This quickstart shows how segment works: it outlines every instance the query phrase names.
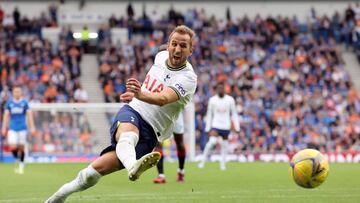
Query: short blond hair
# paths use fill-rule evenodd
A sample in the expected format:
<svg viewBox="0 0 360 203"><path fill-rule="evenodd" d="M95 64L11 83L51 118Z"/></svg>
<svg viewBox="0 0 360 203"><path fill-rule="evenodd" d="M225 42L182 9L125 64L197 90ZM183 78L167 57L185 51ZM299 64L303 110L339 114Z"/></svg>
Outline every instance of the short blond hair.
<svg viewBox="0 0 360 203"><path fill-rule="evenodd" d="M196 34L195 33L192 29L184 25L180 25L175 28L174 29L169 36L168 40L170 43L170 40L173 34L176 33L182 34L186 34L190 36L190 48L192 48L192 45Z"/></svg>

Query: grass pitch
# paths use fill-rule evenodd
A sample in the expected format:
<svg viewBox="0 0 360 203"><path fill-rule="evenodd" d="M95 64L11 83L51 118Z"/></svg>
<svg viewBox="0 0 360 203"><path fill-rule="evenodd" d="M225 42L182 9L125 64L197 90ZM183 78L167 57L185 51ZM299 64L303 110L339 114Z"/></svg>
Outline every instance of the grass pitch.
<svg viewBox="0 0 360 203"><path fill-rule="evenodd" d="M176 182L176 176L177 164L166 163L165 168L168 183L161 185L156 185L151 182L156 175L156 169L151 169L144 173L137 182L129 182L125 170L104 177L96 186L83 192L73 194L66 202L73 203L101 202L112 203L121 202L142 203L146 202L167 203L174 202L198 203L260 202L289 202L293 203L302 202L306 203L313 202L335 203L344 202L360 202L360 164L331 164L329 176L326 182L317 189L304 189L297 186L290 178L288 172L288 164L282 163L228 163L226 171L220 171L218 163L207 163L204 169L198 169L195 163L186 163L186 170L185 183L181 184ZM24 175L14 174L14 164L0 164L0 203L34 203L43 202L64 183L73 179L80 169L84 168L87 164L28 164Z"/></svg>

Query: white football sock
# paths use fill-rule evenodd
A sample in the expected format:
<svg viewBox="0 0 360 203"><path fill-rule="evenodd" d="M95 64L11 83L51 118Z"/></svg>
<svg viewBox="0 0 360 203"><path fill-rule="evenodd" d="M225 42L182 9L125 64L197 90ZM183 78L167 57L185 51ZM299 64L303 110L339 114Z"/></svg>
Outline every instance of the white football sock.
<svg viewBox="0 0 360 203"><path fill-rule="evenodd" d="M177 172L183 174L185 174L185 169L182 169L178 168Z"/></svg>
<svg viewBox="0 0 360 203"><path fill-rule="evenodd" d="M228 148L228 141L223 139L221 142L221 158L220 165L223 171L224 170L225 170L226 159Z"/></svg>
<svg viewBox="0 0 360 203"><path fill-rule="evenodd" d="M20 162L19 165L19 170L24 170L25 167L25 163L24 162Z"/></svg>
<svg viewBox="0 0 360 203"><path fill-rule="evenodd" d="M130 171L130 170L136 162L136 156L135 147L138 141L139 137L137 133L133 132L125 132L120 135L120 137L116 146L116 152L117 156L121 162L128 171Z"/></svg>
<svg viewBox="0 0 360 203"><path fill-rule="evenodd" d="M213 136L212 135L209 139L209 140L206 145L204 150L202 160L201 159L200 166L204 167L202 166L204 165L209 154L212 148L216 145L217 141L217 138Z"/></svg>
<svg viewBox="0 0 360 203"><path fill-rule="evenodd" d="M102 176L102 175L95 170L90 164L88 167L80 171L75 179L70 182L63 185L51 198L54 198L51 200L61 199L65 200L69 195L75 192L82 191L87 189L93 186L99 181Z"/></svg>

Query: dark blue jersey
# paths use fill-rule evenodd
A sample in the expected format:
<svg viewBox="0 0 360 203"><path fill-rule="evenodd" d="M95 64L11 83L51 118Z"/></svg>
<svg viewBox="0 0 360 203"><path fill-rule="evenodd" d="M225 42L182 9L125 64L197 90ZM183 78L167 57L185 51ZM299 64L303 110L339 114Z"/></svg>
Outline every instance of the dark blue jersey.
<svg viewBox="0 0 360 203"><path fill-rule="evenodd" d="M9 125L9 129L15 131L20 131L25 130L27 129L26 120L26 114L29 108L29 105L27 101L23 99L17 101L13 99L11 99L6 103L5 110L6 112L7 110L10 114Z"/></svg>

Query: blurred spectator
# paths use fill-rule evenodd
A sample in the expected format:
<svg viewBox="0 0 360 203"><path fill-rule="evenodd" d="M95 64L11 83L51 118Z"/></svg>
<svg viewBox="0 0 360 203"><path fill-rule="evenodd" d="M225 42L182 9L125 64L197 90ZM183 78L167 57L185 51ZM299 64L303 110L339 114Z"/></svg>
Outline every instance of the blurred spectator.
<svg viewBox="0 0 360 203"><path fill-rule="evenodd" d="M77 85L79 86L75 89L74 96L74 98L76 102L83 103L88 101L88 96L87 91L83 89L81 85Z"/></svg>
<svg viewBox="0 0 360 203"><path fill-rule="evenodd" d="M15 23L16 29L20 30L20 21L21 15L19 9L18 11L18 7L15 7L14 11L13 12L13 18Z"/></svg>
<svg viewBox="0 0 360 203"><path fill-rule="evenodd" d="M49 15L52 21L56 23L57 23L58 8L56 4L51 4L49 7L48 12L49 10Z"/></svg>
<svg viewBox="0 0 360 203"><path fill-rule="evenodd" d="M89 45L90 33L87 27L88 26L84 26L81 32L81 43L82 41L81 45L84 50L85 54L86 53L89 51Z"/></svg>

